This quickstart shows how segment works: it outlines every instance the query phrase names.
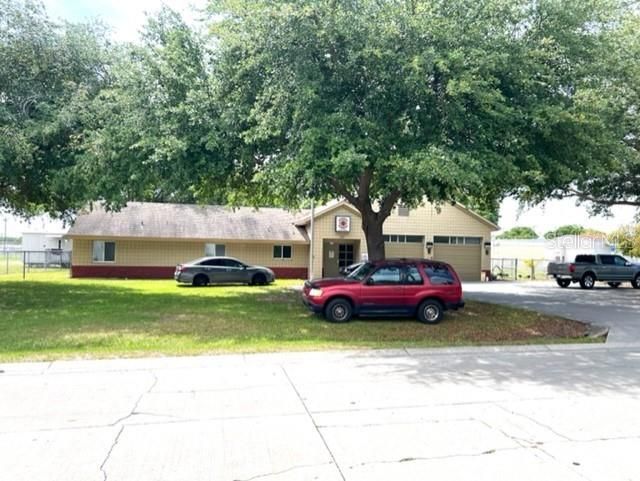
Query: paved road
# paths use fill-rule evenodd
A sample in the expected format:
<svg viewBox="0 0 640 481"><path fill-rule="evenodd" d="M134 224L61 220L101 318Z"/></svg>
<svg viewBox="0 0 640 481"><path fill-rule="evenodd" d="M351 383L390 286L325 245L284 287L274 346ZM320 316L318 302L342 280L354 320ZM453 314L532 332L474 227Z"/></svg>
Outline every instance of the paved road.
<svg viewBox="0 0 640 481"><path fill-rule="evenodd" d="M2 481L187 481L276 480L298 481L455 480L591 480L616 481L640 479L640 346L610 347L592 346L457 349L289 354L12 364L0 365L0 477Z"/></svg>
<svg viewBox="0 0 640 481"><path fill-rule="evenodd" d="M607 343L632 342L640 342L640 290L624 287L616 289L598 285L592 290L584 290L574 285L566 289L559 288L554 282L543 282L515 283L509 282L469 283L464 285L465 298L519 306L547 313L556 314L572 319L586 321L610 328Z"/></svg>

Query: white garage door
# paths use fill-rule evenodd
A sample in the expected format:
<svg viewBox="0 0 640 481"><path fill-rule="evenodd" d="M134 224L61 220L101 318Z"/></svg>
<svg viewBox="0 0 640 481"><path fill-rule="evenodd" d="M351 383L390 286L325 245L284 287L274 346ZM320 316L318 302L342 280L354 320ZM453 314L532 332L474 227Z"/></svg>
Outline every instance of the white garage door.
<svg viewBox="0 0 640 481"><path fill-rule="evenodd" d="M461 280L466 281L477 281L481 280L481 238L474 237L436 236L434 239L434 260L446 262L453 266Z"/></svg>

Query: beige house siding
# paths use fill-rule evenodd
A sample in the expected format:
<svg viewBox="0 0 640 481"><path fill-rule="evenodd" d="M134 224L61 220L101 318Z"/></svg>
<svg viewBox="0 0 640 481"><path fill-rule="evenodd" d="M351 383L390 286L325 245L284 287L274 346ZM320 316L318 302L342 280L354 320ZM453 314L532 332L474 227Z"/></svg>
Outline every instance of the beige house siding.
<svg viewBox="0 0 640 481"><path fill-rule="evenodd" d="M356 249L354 261L359 261L363 252L366 252L366 243L361 226L361 219L358 213L346 207L339 207L324 214L319 217L315 218L314 224L313 241L314 254L313 259L312 273L313 277L319 277L322 275L323 261L323 240L354 240L359 241L360 246ZM349 233L335 231L335 216L351 216L351 229Z"/></svg>
<svg viewBox="0 0 640 481"><path fill-rule="evenodd" d="M122 266L171 266L205 256L205 242L137 240L105 239L95 239L100 240L116 241L115 262L107 264ZM292 259L273 259L273 244L269 243L226 243L222 241L212 241L212 243L226 244L226 255L240 259L250 264L262 265L270 267L299 267L303 268L307 267L309 249L308 245L300 244L283 244L292 246ZM73 265L97 265L106 263L92 262L92 239L76 239L74 242Z"/></svg>
<svg viewBox="0 0 640 481"><path fill-rule="evenodd" d="M420 235L425 236L425 242L433 242L433 236L448 235L482 237L481 262L481 270L490 269L491 252L485 254L484 242L491 242L491 232L496 229L459 206L447 204L441 206L439 210L433 205L428 203L410 211L408 216L399 216L396 208L386 221L383 229L385 234L397 234ZM434 250L429 255L425 247L422 254L426 258L433 258Z"/></svg>
<svg viewBox="0 0 640 481"><path fill-rule="evenodd" d="M459 206L447 204L438 208L428 203L410 211L408 216L399 216L397 207L385 222L383 229L384 234L420 235L424 237L424 242L419 248L417 244L407 243L386 243L385 248L387 257L418 257L433 258L434 250L428 255L425 242L433 242L433 235L448 235L482 237L480 268L486 270L490 269L490 263L491 253L485 254L484 242L491 242L491 233L495 228ZM313 276L318 276L322 275L323 253L323 240L335 239L354 240L360 241L360 247L356 255L355 261L360 260L362 255L367 253L366 241L361 226L361 219L358 213L346 207L340 207L323 214L315 219L314 232ZM351 233L341 233L335 232L335 216L351 215Z"/></svg>

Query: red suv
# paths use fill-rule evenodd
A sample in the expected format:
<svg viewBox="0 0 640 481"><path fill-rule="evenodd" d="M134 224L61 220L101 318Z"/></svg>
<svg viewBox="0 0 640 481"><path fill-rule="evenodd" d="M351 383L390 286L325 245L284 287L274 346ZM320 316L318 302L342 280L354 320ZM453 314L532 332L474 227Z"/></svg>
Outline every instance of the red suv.
<svg viewBox="0 0 640 481"><path fill-rule="evenodd" d="M328 320L334 322L348 322L353 315L402 315L415 316L422 322L432 324L439 323L446 309L457 309L464 306L460 281L453 268L445 263L421 259L410 260L401 259L365 263L345 278L328 278L304 282L303 301L310 310L316 313L323 313Z"/></svg>

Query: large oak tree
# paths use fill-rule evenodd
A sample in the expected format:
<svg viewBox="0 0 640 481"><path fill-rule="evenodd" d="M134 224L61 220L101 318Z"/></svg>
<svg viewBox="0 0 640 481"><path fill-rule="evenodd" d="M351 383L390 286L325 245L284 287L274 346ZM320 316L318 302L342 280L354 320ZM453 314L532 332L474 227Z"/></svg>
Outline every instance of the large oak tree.
<svg viewBox="0 0 640 481"><path fill-rule="evenodd" d="M577 172L587 171L593 163L611 165L613 140L597 111L581 100L583 89L597 80L605 81L606 72L592 66L607 55L604 39L623 13L621 2L602 0L523 1L517 0L350 0L222 0L211 2L213 32L219 43L215 74L222 113L222 126L237 169L237 185L250 195L294 205L309 196L321 199L343 196L360 211L370 259L384 258L383 224L398 201L413 207L423 201L444 202L473 198L489 204L507 193L527 198L541 198L574 180Z"/></svg>

